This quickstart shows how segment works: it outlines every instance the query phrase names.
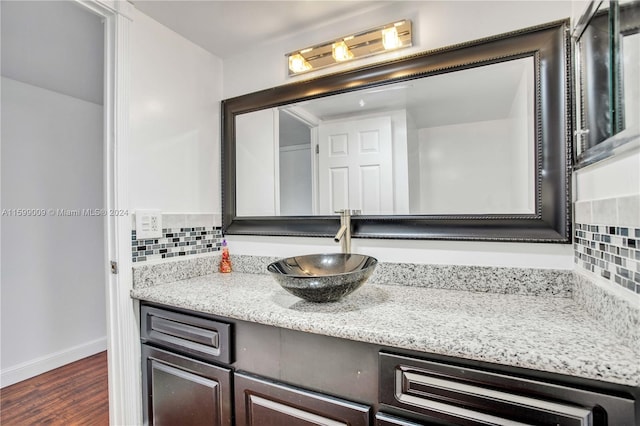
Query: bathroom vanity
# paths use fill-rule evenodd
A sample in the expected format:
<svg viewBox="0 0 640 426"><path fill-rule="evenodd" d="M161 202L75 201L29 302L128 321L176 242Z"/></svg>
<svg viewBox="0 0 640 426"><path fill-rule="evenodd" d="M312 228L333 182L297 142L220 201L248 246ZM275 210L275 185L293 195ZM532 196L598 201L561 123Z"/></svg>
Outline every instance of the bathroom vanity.
<svg viewBox="0 0 640 426"><path fill-rule="evenodd" d="M472 267L446 266L438 277L413 265L388 266L396 279L369 283L336 303L318 304L303 301L280 288L263 266L252 273L215 274L170 280L137 279L131 297L140 300L144 419L147 424L278 425L413 425L436 424L475 425L561 425L632 426L640 424L640 344L638 307L619 307L623 302L574 295L575 283L558 272ZM573 126L572 52L568 20L563 20L339 73L226 99L222 104L222 230L225 235L332 237L344 226L333 213L337 209L362 209L350 226L354 237L371 238L571 243L571 141ZM508 99L519 99L516 118L522 138L507 137L503 148L485 148L481 158L468 147L436 160L453 170L474 171L479 163L487 168L461 178L464 188L443 191L445 202L433 211L437 198L415 198L429 192L407 182L437 183L442 190L444 179L422 176L434 166L416 163L416 147L437 139L433 130L444 123L417 123L416 117L432 117L434 113L422 111L430 99L404 104L380 117L375 107L364 116L340 109L322 117L326 101L372 107L382 91L401 99L417 93L420 87L457 87L460 76L473 71L473 90L489 88L484 96L465 88L462 99L449 89L433 108L444 109L442 99L451 99L456 111L445 116L457 118L460 107L473 102L496 98L496 91L480 76L497 74L504 66L515 72L497 80L518 82ZM340 133L382 134L379 140L362 139L370 151L402 147L393 157L408 160L392 173L384 163L366 181L379 182L369 194L392 194L386 175L410 189L394 193L397 205L348 199L346 172L321 200L325 184L288 196L277 168L287 165L274 129L294 117L311 129L304 148L321 158L303 171L311 182L328 181L323 163L327 148L343 156L353 151L347 139L332 137ZM505 182L527 197L515 208L508 196L505 209L481 205L452 205L453 201L471 201L477 193L483 201L498 192L498 183ZM499 159L497 153L512 152L516 138L526 158L520 163ZM291 213L285 200L303 195L309 194L304 213ZM496 169L504 169L500 179L470 186ZM599 318L587 312L585 300L607 312ZM469 166L460 161L460 152L471 152ZM362 127L376 116L375 132ZM264 165L265 175L256 174L256 164ZM475 136L460 138L479 146ZM446 135L444 147L457 138ZM513 165L524 174L505 168ZM391 129L405 129L395 136Z"/></svg>
<svg viewBox="0 0 640 426"><path fill-rule="evenodd" d="M370 283L338 303L312 304L288 294L267 275L237 273L215 274L133 290L133 296L141 301L141 331L143 361L144 415L149 424L256 424L349 424L353 425L472 424L636 425L639 420L640 375L637 351L623 343L582 310L572 299L547 295L496 294Z"/></svg>

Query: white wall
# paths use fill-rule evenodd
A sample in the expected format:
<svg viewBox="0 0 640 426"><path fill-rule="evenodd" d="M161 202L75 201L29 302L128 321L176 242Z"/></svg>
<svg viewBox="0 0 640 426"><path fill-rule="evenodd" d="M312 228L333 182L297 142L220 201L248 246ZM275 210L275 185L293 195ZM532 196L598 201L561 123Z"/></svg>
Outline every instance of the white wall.
<svg viewBox="0 0 640 426"><path fill-rule="evenodd" d="M102 100L102 25L99 19L71 2L2 2L1 158L1 209L9 209L2 215L1 328L1 385L5 386L106 349L105 273L103 216L65 217L54 214L48 209L94 209L103 207L103 162L102 125L103 115ZM10 209L41 209L42 216L13 216Z"/></svg>
<svg viewBox="0 0 640 426"><path fill-rule="evenodd" d="M280 147L279 152L279 158L280 212L283 215L300 216L311 215L313 210L312 203L312 176L309 172L312 162L313 156L310 143L300 145Z"/></svg>
<svg viewBox="0 0 640 426"><path fill-rule="evenodd" d="M237 147L237 153L236 177L238 195L236 200L238 216L273 216L280 209L276 199L276 171L279 155L278 149L277 110L272 108L241 115L237 117L237 131L236 135Z"/></svg>
<svg viewBox="0 0 640 426"><path fill-rule="evenodd" d="M623 67L624 71L623 82L624 92L623 96L625 101L624 106L625 128L633 128L640 129L640 68L638 65L640 62L640 33L624 36L621 48L623 52Z"/></svg>
<svg viewBox="0 0 640 426"><path fill-rule="evenodd" d="M103 101L103 79L104 57L102 53L103 37L103 27L100 19L70 1L8 1L2 3L2 76L101 105Z"/></svg>
<svg viewBox="0 0 640 426"><path fill-rule="evenodd" d="M218 58L140 12L135 10L131 32L132 86L131 96L130 197L132 209L158 209L164 212L185 213L220 213L220 101L222 97L222 63Z"/></svg>
<svg viewBox="0 0 640 426"><path fill-rule="evenodd" d="M640 194L640 152L636 151L605 160L583 169L580 169L574 172L574 202L587 201L627 196Z"/></svg>
<svg viewBox="0 0 640 426"><path fill-rule="evenodd" d="M572 11L571 1L540 2L536 1L483 2L469 1L425 1L405 3L367 10L363 13L340 17L331 22L284 37L271 44L262 43L253 50L241 52L238 56L224 60L224 98L231 97L368 63L475 39L569 17ZM353 250L375 255L382 261L398 261L422 263L510 266L573 269L572 248L569 244L524 244L387 240L373 240L353 239ZM402 51L335 67L294 78L287 78L284 53L363 29L403 18L412 19L415 33L413 47ZM329 239L269 237L264 238L228 236L232 253L279 256L325 251L334 251L339 248Z"/></svg>
<svg viewBox="0 0 640 426"><path fill-rule="evenodd" d="M413 117L411 114L407 114L407 161L408 183L408 195L410 202L409 208L410 214L419 214L420 210L420 195L421 191L420 182L420 155L419 133Z"/></svg>
<svg viewBox="0 0 640 426"><path fill-rule="evenodd" d="M534 166L535 162L534 134L533 62L528 58L520 60L519 70L520 76L518 85L510 95L512 99L508 111L487 110L480 120L478 112L474 117L462 117L463 122L419 129L420 153L420 201L422 214L463 214L467 213L482 214L535 214ZM450 122L457 116L451 111L445 118ZM475 120L466 122L465 118Z"/></svg>
<svg viewBox="0 0 640 426"><path fill-rule="evenodd" d="M534 85L529 83L533 81L533 68L525 67L517 90L512 105L509 115L511 126L510 132L512 140L525 141L519 144L512 144L512 164L519 165L512 176L514 188L534 188L535 182L535 117L533 96ZM535 191L528 191L524 190L514 194L517 198L516 205L524 206L524 212L535 212Z"/></svg>
<svg viewBox="0 0 640 426"><path fill-rule="evenodd" d="M419 129L421 178L420 185L421 213L426 214L459 214L470 213L479 214L506 213L513 212L524 213L527 206L517 205L518 193L527 192L528 187L515 186L512 177L517 177L522 172L521 163L516 163L512 157L510 147L514 145L509 135L509 120L503 119Z"/></svg>

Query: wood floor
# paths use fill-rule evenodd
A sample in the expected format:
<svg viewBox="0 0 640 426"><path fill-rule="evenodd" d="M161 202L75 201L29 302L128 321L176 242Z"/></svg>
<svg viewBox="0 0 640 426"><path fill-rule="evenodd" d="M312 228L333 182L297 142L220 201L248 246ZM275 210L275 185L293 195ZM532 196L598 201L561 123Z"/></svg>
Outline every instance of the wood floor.
<svg viewBox="0 0 640 426"><path fill-rule="evenodd" d="M0 390L0 426L24 425L109 425L108 404L107 361L106 352L102 352L29 379L4 388Z"/></svg>

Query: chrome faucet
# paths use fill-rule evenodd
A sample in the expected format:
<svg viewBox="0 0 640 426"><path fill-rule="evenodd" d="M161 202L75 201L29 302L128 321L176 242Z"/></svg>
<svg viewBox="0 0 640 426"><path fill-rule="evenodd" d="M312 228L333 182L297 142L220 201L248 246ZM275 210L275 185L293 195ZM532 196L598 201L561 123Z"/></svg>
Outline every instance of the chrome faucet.
<svg viewBox="0 0 640 426"><path fill-rule="evenodd" d="M341 247L342 253L351 253L351 215L355 215L360 213L360 210L354 210L344 209L334 212L341 214L340 227L334 238L334 242L341 242Z"/></svg>

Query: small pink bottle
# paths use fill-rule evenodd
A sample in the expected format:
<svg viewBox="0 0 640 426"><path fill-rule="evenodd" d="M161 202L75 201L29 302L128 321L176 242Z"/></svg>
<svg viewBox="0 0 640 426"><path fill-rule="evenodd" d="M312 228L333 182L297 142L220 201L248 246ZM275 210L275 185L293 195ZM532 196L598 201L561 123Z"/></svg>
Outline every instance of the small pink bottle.
<svg viewBox="0 0 640 426"><path fill-rule="evenodd" d="M230 259L229 252L227 245L226 239L224 239L222 245L222 257L219 266L219 272L222 273L228 273L232 272L232 263Z"/></svg>

